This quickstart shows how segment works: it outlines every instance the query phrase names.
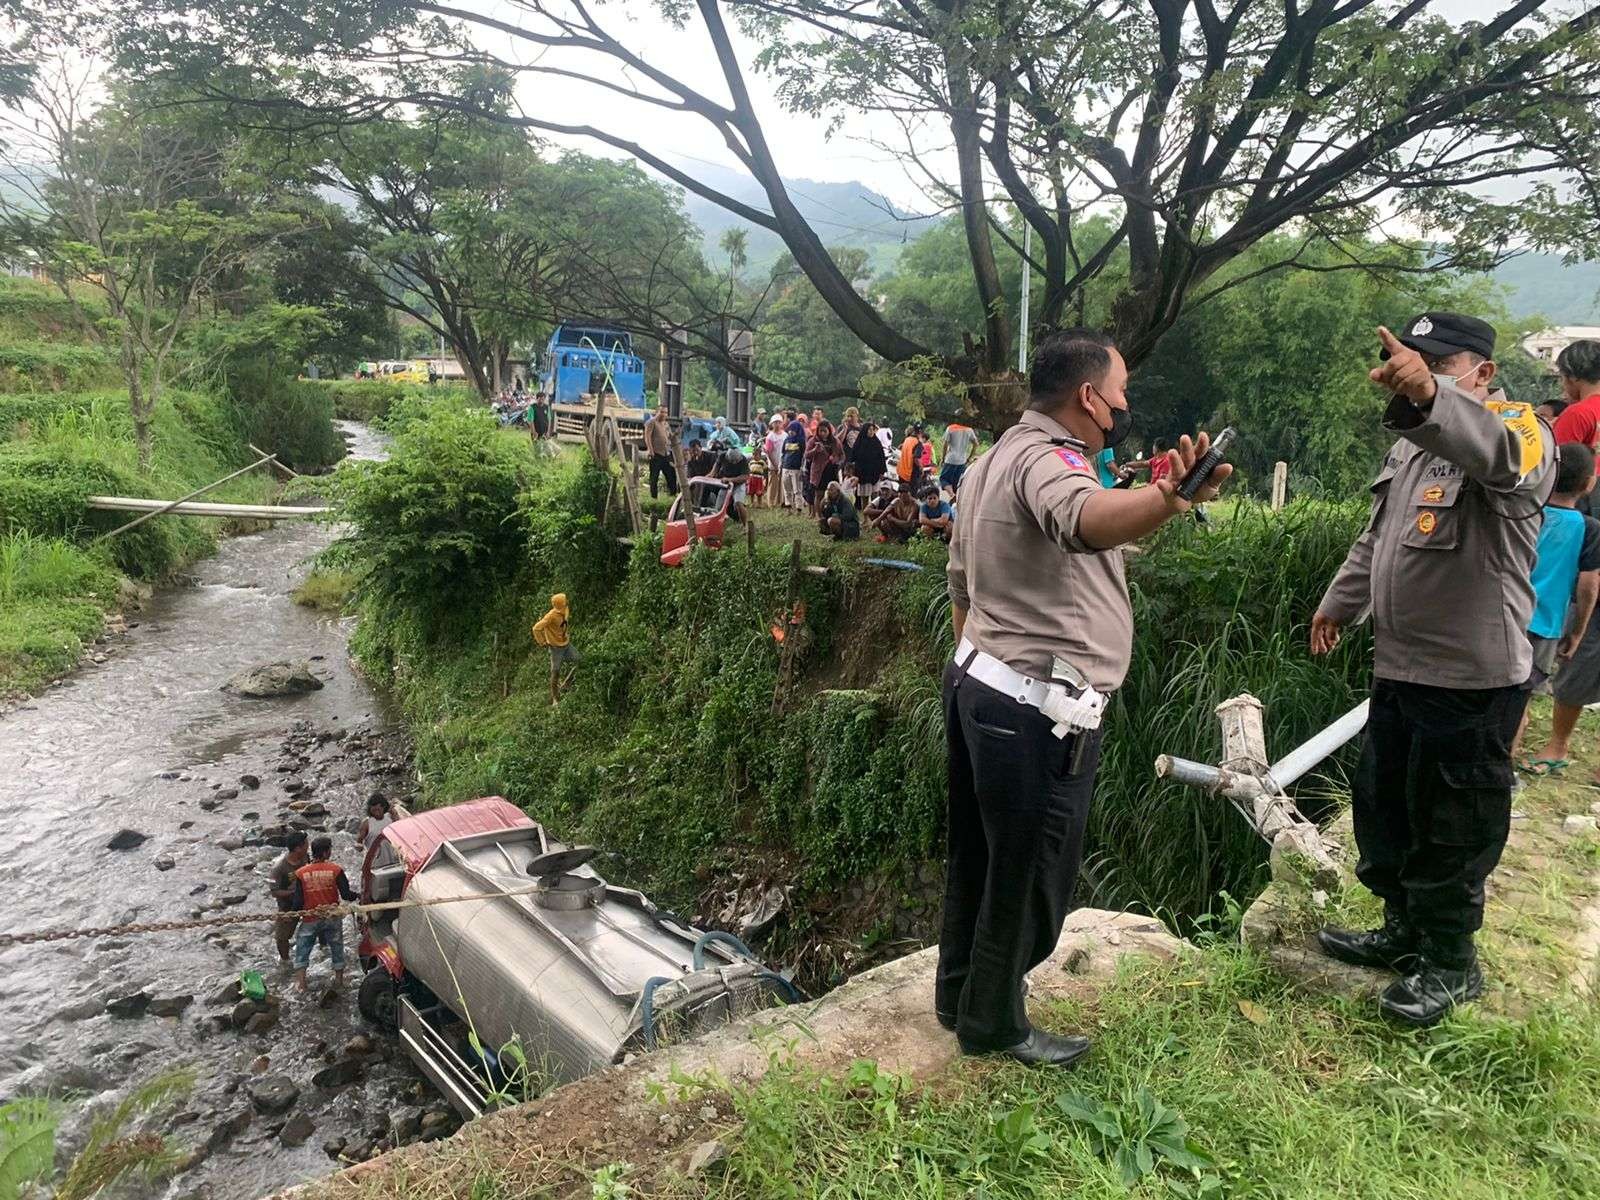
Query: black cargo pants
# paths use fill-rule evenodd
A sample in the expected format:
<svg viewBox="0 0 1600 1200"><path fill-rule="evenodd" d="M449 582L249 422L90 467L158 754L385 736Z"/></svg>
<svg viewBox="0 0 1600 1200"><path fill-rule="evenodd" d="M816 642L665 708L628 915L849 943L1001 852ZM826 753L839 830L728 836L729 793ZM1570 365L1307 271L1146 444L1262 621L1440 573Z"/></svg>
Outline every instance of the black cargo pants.
<svg viewBox="0 0 1600 1200"><path fill-rule="evenodd" d="M952 662L944 673L944 697L949 773L948 860L935 998L937 1011L955 1016L962 1046L976 1051L1006 1048L1024 1040L1030 1032L1022 992L1023 976L1054 950L1075 889L1094 778L1099 759L1100 731L1057 739L1046 715L967 676ZM1078 736L1089 738L1078 772L1068 774Z"/></svg>
<svg viewBox="0 0 1600 1200"><path fill-rule="evenodd" d="M1363 748L1353 788L1354 829L1360 856L1355 873L1367 888L1403 913L1421 932L1447 936L1471 935L1482 926L1485 881L1498 863L1509 833L1513 771L1509 750L1529 695L1522 688L1451 689L1379 679L1374 682Z"/></svg>
<svg viewBox="0 0 1600 1200"><path fill-rule="evenodd" d="M665 477L668 494L673 496L679 489L673 460L669 454L650 454L649 459L649 484L651 497L656 498L658 494L658 485L661 477Z"/></svg>

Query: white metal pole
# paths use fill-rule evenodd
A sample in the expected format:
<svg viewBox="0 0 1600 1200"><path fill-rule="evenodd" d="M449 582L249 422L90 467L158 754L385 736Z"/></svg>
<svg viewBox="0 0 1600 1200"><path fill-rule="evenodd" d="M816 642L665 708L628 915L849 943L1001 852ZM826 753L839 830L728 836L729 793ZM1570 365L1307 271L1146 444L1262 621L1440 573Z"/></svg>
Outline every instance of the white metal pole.
<svg viewBox="0 0 1600 1200"><path fill-rule="evenodd" d="M1031 225L1025 221L1020 308L1020 321L1018 359L1018 373L1026 374L1028 367L1031 285Z"/></svg>

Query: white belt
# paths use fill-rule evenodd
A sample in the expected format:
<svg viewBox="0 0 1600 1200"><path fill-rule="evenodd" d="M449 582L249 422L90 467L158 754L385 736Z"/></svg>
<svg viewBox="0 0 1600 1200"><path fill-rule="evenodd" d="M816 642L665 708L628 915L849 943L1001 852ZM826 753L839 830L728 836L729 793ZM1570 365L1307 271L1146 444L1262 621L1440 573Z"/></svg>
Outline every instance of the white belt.
<svg viewBox="0 0 1600 1200"><path fill-rule="evenodd" d="M956 650L955 662L969 676L1000 693L1039 710L1056 721L1051 732L1059 739L1071 732L1097 729L1100 724L1107 698L1089 686L1078 696L1057 682L1036 680L1015 670L1002 661L979 649L964 637Z"/></svg>

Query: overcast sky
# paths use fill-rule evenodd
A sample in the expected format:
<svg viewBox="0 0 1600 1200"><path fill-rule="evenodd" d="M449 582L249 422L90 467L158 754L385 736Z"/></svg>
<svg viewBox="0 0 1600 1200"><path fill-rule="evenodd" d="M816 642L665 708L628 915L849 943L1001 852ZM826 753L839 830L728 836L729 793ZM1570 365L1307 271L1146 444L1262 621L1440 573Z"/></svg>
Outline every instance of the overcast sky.
<svg viewBox="0 0 1600 1200"><path fill-rule="evenodd" d="M827 122L787 112L776 98L772 79L750 70L745 76L785 176L830 181L861 180L907 209L928 210L919 185L891 155L871 142L899 145L903 138L897 124L883 116L856 114L830 137ZM735 169L739 165L710 125L697 117L663 112L578 82L528 79L518 94L529 113L565 121L580 121L629 135L676 163L691 168L700 160ZM621 0L593 8L605 27L636 52L680 78L692 80L717 99L725 98L714 52L696 20L685 30L675 30L647 1ZM1453 18L1486 20L1504 8L1503 0L1436 0L1430 11ZM467 0L470 7L500 21L520 25L522 13L516 5L495 0ZM482 41L484 47L525 62L527 53L508 38ZM744 62L753 62L757 47L740 39ZM948 136L936 129L929 134L929 146L942 145Z"/></svg>

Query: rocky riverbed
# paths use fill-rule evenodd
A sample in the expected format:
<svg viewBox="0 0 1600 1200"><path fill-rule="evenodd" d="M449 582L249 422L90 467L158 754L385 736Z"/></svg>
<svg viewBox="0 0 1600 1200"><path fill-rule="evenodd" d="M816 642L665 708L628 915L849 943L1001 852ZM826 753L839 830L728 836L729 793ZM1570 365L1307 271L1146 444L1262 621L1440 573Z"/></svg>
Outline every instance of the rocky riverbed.
<svg viewBox="0 0 1600 1200"><path fill-rule="evenodd" d="M367 800L376 792L404 802L414 785L408 749L346 657L347 623L294 606L289 595L331 533L323 527L288 523L270 531L231 539L182 586L164 590L111 631L76 675L0 717L0 810L7 814L0 877L5 929L90 928L272 910L266 877L285 834L298 827L335 837L335 856L355 877L359 863L353 832ZM355 931L345 931L352 962L344 988L335 990L323 951L313 961L310 992L298 995L278 960L268 922L223 927L84 938L0 950L0 1098L46 1093L70 1101L61 1155L80 1145L90 1121L140 1084L177 1065L194 1069L196 1085L160 1122L185 1158L179 1173L135 1192L155 1196L246 1200L403 1142L445 1135L455 1122L390 1040L367 1026L356 1010ZM221 689L240 670L279 660L302 665L322 686L275 698L236 695ZM261 972L269 995L261 1004L240 998L237 981L246 969ZM356 454L377 452L375 440L357 427L352 438Z"/></svg>

